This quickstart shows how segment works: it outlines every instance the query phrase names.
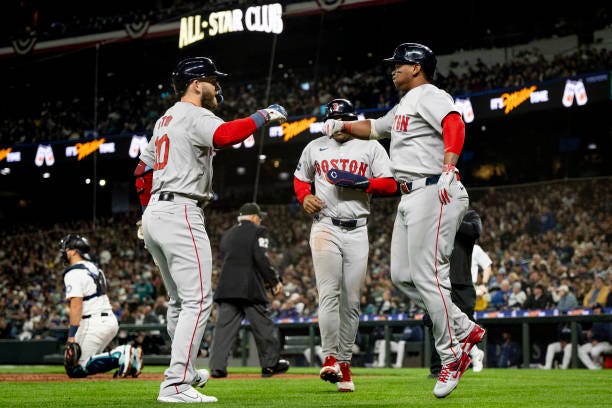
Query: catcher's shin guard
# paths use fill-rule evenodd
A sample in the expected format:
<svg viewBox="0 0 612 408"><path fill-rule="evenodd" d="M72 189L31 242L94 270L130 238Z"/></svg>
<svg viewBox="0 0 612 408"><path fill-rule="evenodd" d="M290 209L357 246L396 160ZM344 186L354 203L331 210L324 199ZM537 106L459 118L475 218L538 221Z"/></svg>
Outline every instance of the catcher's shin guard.
<svg viewBox="0 0 612 408"><path fill-rule="evenodd" d="M119 356L114 353L110 352L107 352L94 356L93 356L87 361L86 365L86 369L89 374L94 374L106 372L110 370L118 367L119 363Z"/></svg>
<svg viewBox="0 0 612 408"><path fill-rule="evenodd" d="M67 375L71 378L81 378L85 377L89 374L88 373L82 366L78 365L74 367L69 367L67 366L65 367Z"/></svg>

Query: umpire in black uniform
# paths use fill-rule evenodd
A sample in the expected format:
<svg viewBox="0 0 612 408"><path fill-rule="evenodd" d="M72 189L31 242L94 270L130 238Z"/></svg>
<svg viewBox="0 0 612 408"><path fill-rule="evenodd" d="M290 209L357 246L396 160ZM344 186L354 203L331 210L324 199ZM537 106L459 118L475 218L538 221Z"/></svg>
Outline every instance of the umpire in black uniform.
<svg viewBox="0 0 612 408"><path fill-rule="evenodd" d="M256 203L246 203L239 210L238 223L224 233L220 243L220 250L223 261L222 270L213 299L218 305L216 326L214 330L210 361L211 377L218 378L227 377L227 362L244 317L248 319L255 339L263 378L286 372L289 368L289 363L285 360L280 360L280 343L274 321L269 316L269 302L266 288L270 288L274 295L280 292L283 286L278 273L271 265L266 253L268 246L267 229L259 224L266 215Z"/></svg>
<svg viewBox="0 0 612 408"><path fill-rule="evenodd" d="M450 264L451 298L458 308L466 314L469 318L473 320L476 297L476 293L471 271L472 258L472 254L475 243L482 233L482 222L478 213L472 209L468 209L462 220L461 224L455 238L454 245L450 260ZM430 329L429 338L431 346L430 377L437 378L441 370L441 363L440 358L436 351L434 340ZM433 323L426 312L424 318L424 324L431 328Z"/></svg>

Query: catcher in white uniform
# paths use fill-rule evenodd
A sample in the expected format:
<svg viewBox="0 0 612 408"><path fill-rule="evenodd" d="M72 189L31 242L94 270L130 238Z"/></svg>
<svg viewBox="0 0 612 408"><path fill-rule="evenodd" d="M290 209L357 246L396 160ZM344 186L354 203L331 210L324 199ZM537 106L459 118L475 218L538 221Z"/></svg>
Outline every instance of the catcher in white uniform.
<svg viewBox="0 0 612 408"><path fill-rule="evenodd" d="M337 384L337 389L342 392L352 392L355 388L351 376L350 364L359 322L361 289L365 280L369 248L367 217L370 212L370 199L372 194L382 190L396 190L396 183L392 177L389 158L383 146L376 141L357 140L343 132L335 132L330 138L323 136L310 142L303 150L294 175L294 189L297 198L307 213L315 215L309 238L319 298L318 320L321 336L321 344L324 360L320 375L323 380ZM338 188L332 184L337 182L336 170L368 178L377 178L378 181L360 190ZM352 103L344 99L336 99L327 104L326 119L357 120ZM313 183L316 195L310 190Z"/></svg>
<svg viewBox="0 0 612 408"><path fill-rule="evenodd" d="M398 206L391 244L391 276L394 284L420 306L425 308L432 319L434 338L443 366L433 391L435 397L444 398L453 391L470 362L469 352L474 345L482 340L485 330L470 320L452 301L450 294L449 263L456 232L468 207L469 199L467 192L459 180L459 173L455 166L463 147L466 127L451 96L431 83L436 67L436 56L427 46L415 43L403 43L396 48L392 57L384 61L393 64L392 79L397 89L405 93L400 102L381 118L349 122L329 118L323 127L327 136L332 137L338 130L362 139L374 139L390 137L390 157L394 176L403 195ZM355 180L356 185L362 185L361 181Z"/></svg>
<svg viewBox="0 0 612 408"><path fill-rule="evenodd" d="M64 352L64 364L68 377L79 378L116 369L115 377L140 376L143 364L142 349L128 344L119 346L108 352L102 352L117 335L119 326L106 293L106 281L103 271L90 261L90 245L86 238L78 234L68 234L60 242L60 255L68 266L62 274L66 292L66 298L70 303L70 323L67 342Z"/></svg>
<svg viewBox="0 0 612 408"><path fill-rule="evenodd" d="M197 370L195 366L200 345L212 307L212 251L205 226L203 209L212 198L213 157L215 148L228 147L244 140L265 124L285 121L287 114L283 107L275 104L257 111L248 117L226 122L212 113L222 101L221 88L217 79L227 75L218 71L211 58L194 57L180 61L172 74L172 82L176 95L181 98L157 120L150 143L142 154L134 175L139 178L146 177L148 168L153 169L151 195L147 203L141 200L141 205L146 206L142 219L142 232L145 244L159 268L170 298L167 313L167 329L172 342L171 360L159 389L158 402L216 402L217 398L199 393L192 385L204 386L210 375L206 369ZM148 182L138 183L142 195L146 195Z"/></svg>

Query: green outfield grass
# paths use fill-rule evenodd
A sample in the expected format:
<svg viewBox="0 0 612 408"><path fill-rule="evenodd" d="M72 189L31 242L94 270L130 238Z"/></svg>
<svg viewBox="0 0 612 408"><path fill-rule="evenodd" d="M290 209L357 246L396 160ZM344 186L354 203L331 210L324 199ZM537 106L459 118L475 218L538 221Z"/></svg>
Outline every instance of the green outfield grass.
<svg viewBox="0 0 612 408"><path fill-rule="evenodd" d="M439 400L432 395L434 380L426 378L428 371L422 368L400 369L376 369L354 368L355 393L339 393L332 384L324 382L318 378L318 369L292 367L288 374L306 374L312 377L296 378L281 375L266 379L255 376L249 379L231 379L231 374L259 373L258 368L229 368L230 377L223 379L212 379L203 390L205 394L217 396L219 402L211 405L219 407L263 407L267 408L332 407L465 407L473 408L488 407L549 407L553 408L570 407L612 407L612 370L591 371L584 369L557 370L517 369L486 369L479 373L466 372L457 389L447 398ZM59 382L0 382L0 407L50 407L67 408L90 407L126 407L133 408L169 405L155 402L160 380L113 379L106 373L107 380L82 379ZM26 366L18 367L0 366L0 373L64 373L61 366ZM144 373L162 373L165 367L145 367Z"/></svg>

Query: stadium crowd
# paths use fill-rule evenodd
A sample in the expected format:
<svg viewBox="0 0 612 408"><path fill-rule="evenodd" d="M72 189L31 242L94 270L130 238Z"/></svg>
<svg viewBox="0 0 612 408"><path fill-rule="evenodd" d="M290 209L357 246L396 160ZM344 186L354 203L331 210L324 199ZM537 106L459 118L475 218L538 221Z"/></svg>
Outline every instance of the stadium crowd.
<svg viewBox="0 0 612 408"><path fill-rule="evenodd" d="M88 138L95 134L106 136L140 133L150 134L155 121L173 102L174 97L165 78L159 78L165 83L140 83L129 88L115 87L100 89L96 116L86 110L93 104L84 103L90 97L83 95L53 95L37 104L32 101L27 110L21 109L4 113L0 123L0 145L10 145L18 143L31 143ZM334 98L341 97L352 100L358 110L391 108L399 99L399 94L393 87L387 67L379 63L362 68L328 67L330 71L319 75L315 83L312 67L278 70L273 73L275 86L271 88L268 100L276 101L285 107L291 116L320 115L322 106ZM457 74L452 68L445 76L438 72L436 80L438 85L453 95L461 95L487 90L518 86L564 77L607 70L612 64L612 50L606 48L584 47L566 55L560 55L548 60L539 49L527 50L506 63L489 66L480 60L471 66L466 62L457 65ZM263 106L266 93L266 81L234 82L227 80L222 83L226 102L222 104L217 114L226 120L244 117ZM220 60L216 62L221 70L224 62ZM95 132L93 119L98 117Z"/></svg>
<svg viewBox="0 0 612 408"><path fill-rule="evenodd" d="M568 308L591 307L597 303L612 307L612 273L610 243L612 227L610 177L473 191L471 206L481 214L484 222L484 233L479 242L493 260L491 282L479 282L487 299L483 310L556 308L568 291L577 301ZM153 261L136 234L137 212L100 219L94 231L88 219L46 226L34 225L15 226L0 237L0 338L22 340L61 337L63 332L55 329L68 325L67 303L63 297L61 276L63 269L58 253L58 241L69 232L80 232L90 239L94 258L104 270L108 281L108 293L117 316L122 324L164 323L166 303L164 287ZM274 298L271 307L274 317L281 320L317 316L317 295L308 239L311 220L296 203L265 207L269 215L264 222L271 234L271 260L284 278L284 291ZM412 315L420 311L393 287L389 273L389 248L396 198L374 198L368 225L371 243L367 281L362 294L362 313L370 315L404 313ZM207 209L207 226L214 254L213 280L217 279L221 262L217 250L221 232L236 222L236 211ZM512 290L525 293L517 303Z"/></svg>

